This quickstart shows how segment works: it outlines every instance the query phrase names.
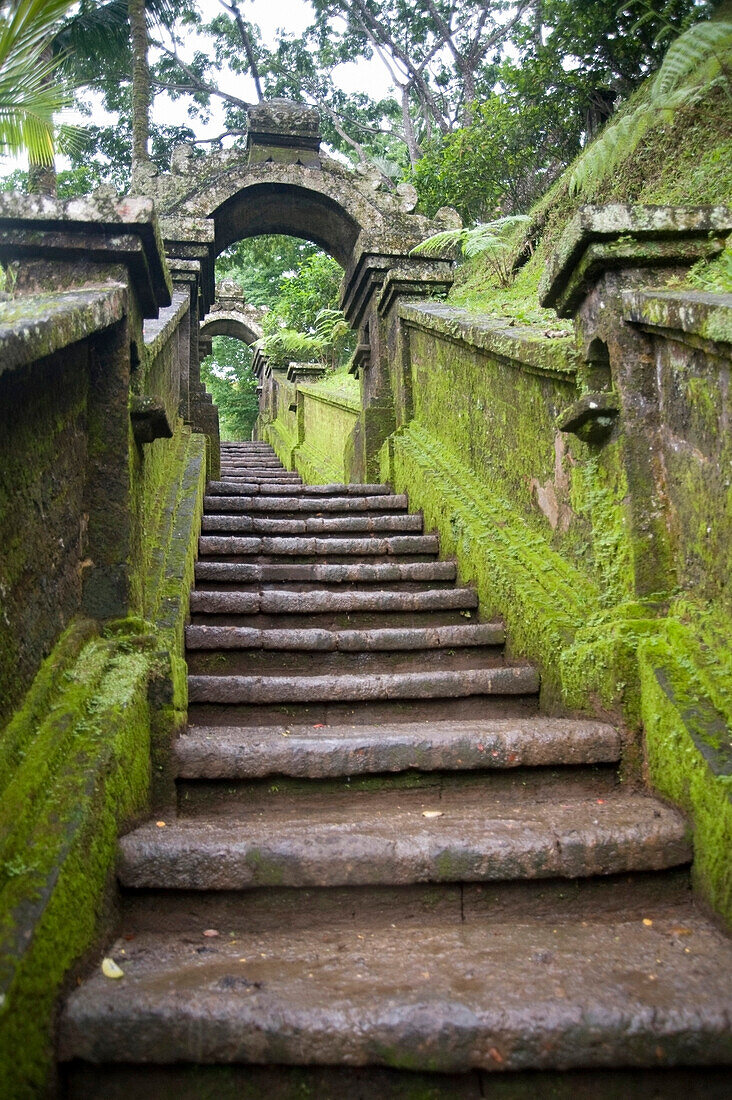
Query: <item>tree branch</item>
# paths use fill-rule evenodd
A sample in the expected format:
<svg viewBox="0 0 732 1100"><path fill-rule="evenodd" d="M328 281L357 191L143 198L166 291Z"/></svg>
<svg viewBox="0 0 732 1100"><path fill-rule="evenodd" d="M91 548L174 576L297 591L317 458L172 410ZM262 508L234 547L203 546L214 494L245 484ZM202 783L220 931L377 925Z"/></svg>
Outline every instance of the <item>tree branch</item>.
<svg viewBox="0 0 732 1100"><path fill-rule="evenodd" d="M214 95L226 101L232 105L245 110L250 108L252 104L228 93L205 81L196 74L179 56L175 50L171 50L159 42L154 42L155 46L176 62L190 82L190 86L168 82L153 77L154 82L157 87L167 90L192 93L196 91Z"/></svg>
<svg viewBox="0 0 732 1100"><path fill-rule="evenodd" d="M219 0L222 7L233 15L241 38L259 101L263 101L264 95L262 89L258 65L248 27L242 16L235 0Z"/></svg>

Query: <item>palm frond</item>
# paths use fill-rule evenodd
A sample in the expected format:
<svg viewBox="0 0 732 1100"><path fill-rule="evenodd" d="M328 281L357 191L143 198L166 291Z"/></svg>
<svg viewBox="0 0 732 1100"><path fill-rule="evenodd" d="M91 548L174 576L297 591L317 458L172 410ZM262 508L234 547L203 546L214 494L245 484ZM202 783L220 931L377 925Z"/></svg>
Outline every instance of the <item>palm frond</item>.
<svg viewBox="0 0 732 1100"><path fill-rule="evenodd" d="M54 115L71 103L71 92L58 78L59 59L48 56L52 37L60 21L73 5L73 0L18 0L12 11L7 4L0 9L0 133L0 151L14 155L26 150L31 159L40 164L52 163L54 149Z"/></svg>

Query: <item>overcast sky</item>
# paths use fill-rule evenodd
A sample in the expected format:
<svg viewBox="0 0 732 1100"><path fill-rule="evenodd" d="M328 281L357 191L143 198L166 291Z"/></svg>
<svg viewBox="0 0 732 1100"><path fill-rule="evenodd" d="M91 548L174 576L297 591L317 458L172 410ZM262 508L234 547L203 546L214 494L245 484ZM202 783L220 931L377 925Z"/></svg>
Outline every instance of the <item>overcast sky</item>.
<svg viewBox="0 0 732 1100"><path fill-rule="evenodd" d="M259 26L266 44L274 45L279 29L291 34L301 34L313 19L313 11L307 0L244 0L241 6L242 13L247 20ZM212 97L210 122L204 126L200 121L192 122L187 113L187 99L170 100L166 94L157 94L153 108L153 119L159 123L191 126L200 138L216 136L224 130L221 103L216 97ZM335 72L336 83L346 92L364 91L377 98L387 95L390 87L390 80L386 69L377 58L370 62L365 61L339 66ZM249 78L223 74L220 87L246 100L256 101L256 96L253 81ZM218 0L197 0L197 5L206 23L222 11ZM184 59L195 51L206 49L206 39L192 34L189 39L179 50ZM0 177L19 167L26 167L25 161L0 157ZM113 122L97 102L94 107L94 119L96 123ZM84 125L89 119L72 111L67 119ZM65 158L59 157L57 161L59 168L64 166Z"/></svg>

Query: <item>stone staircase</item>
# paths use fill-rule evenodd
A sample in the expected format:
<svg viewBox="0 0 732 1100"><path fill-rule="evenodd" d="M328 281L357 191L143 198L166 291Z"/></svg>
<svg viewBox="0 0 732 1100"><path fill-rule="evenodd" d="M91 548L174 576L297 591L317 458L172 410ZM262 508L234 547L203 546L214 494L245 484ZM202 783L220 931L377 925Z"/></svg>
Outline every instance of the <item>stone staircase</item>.
<svg viewBox="0 0 732 1100"><path fill-rule="evenodd" d="M209 484L187 638L190 702L188 732L175 744L178 814L144 824L121 839L119 867L123 906L119 939L107 949L125 973L115 982L96 969L68 999L61 1018L60 1051L68 1096L84 1096L504 1096L491 1072L582 1069L719 1065L730 1059L730 948L723 935L694 906L687 877L691 850L686 823L673 808L618 781L621 741L615 728L597 721L540 715L537 671L529 664L506 657L502 624L481 621L474 590L456 585L455 565L438 559L438 541L385 485L304 486L263 443L223 445L221 481ZM703 1078L705 1096L717 1096L714 1073L700 1069L665 1080L690 1094ZM576 1080L566 1092L542 1092L535 1079L518 1095L579 1096ZM604 1092L607 1074L586 1095L668 1095L662 1092Z"/></svg>

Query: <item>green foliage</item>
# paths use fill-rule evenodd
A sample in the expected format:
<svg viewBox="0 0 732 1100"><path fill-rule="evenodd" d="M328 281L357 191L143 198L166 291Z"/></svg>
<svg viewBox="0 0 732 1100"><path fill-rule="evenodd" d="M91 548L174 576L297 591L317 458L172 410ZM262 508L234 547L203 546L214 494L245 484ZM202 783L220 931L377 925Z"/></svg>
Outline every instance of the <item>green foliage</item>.
<svg viewBox="0 0 732 1100"><path fill-rule="evenodd" d="M467 222L494 217L503 211L524 212L553 179L559 167L567 163L580 147L578 134L561 135L562 128L546 99L526 104L521 97L494 94L476 107L472 123L430 144L414 169L413 181L419 193L421 207L431 216L442 205L453 205Z"/></svg>
<svg viewBox="0 0 732 1100"><path fill-rule="evenodd" d="M71 103L71 93L59 78L60 59L51 55L52 37L59 23L73 5L73 0L5 0L0 5L0 153L15 155L26 151L34 163L51 164L58 135L53 116Z"/></svg>
<svg viewBox="0 0 732 1100"><path fill-rule="evenodd" d="M219 410L222 439L245 440L250 438L258 413L257 381L252 371L252 352L243 342L231 337L219 336L213 338L213 352L201 362L201 377Z"/></svg>
<svg viewBox="0 0 732 1100"><path fill-rule="evenodd" d="M342 270L334 260L319 250L314 250L300 265L298 271L285 271L281 277L278 294L263 323L264 337L259 344L266 356L274 362L281 363L292 361L319 361L333 368L345 361L352 349L355 339L337 305Z"/></svg>
<svg viewBox="0 0 732 1100"><path fill-rule="evenodd" d="M264 235L239 241L219 256L216 266L217 279L231 278L241 286L248 303L272 309L279 298L285 272L295 274L303 263L318 252L317 247L310 242L284 235Z"/></svg>
<svg viewBox="0 0 732 1100"><path fill-rule="evenodd" d="M660 69L650 84L582 155L576 165L569 181L570 194L583 194L591 190L598 180L615 172L621 162L631 156L649 132L672 122L676 111L701 100L712 85L721 84L732 97L732 21L714 21L693 26L672 43Z"/></svg>
<svg viewBox="0 0 732 1100"><path fill-rule="evenodd" d="M699 289L719 293L732 294L732 248L727 247L722 254L710 261L703 260L694 265L690 270L687 277L689 283Z"/></svg>
<svg viewBox="0 0 732 1100"><path fill-rule="evenodd" d="M298 266L296 270L284 271L281 276L277 297L265 319L263 327L266 336L281 328L287 328L314 335L316 326L316 319L322 310L337 308L342 269L335 261L321 250L314 250Z"/></svg>
<svg viewBox="0 0 732 1100"><path fill-rule="evenodd" d="M494 276L498 287L505 288L510 285L513 275L513 257L515 253L515 230L531 221L527 215L510 215L475 227L447 230L433 235L412 249L411 254L432 257L450 255L471 258L484 253L486 264Z"/></svg>

